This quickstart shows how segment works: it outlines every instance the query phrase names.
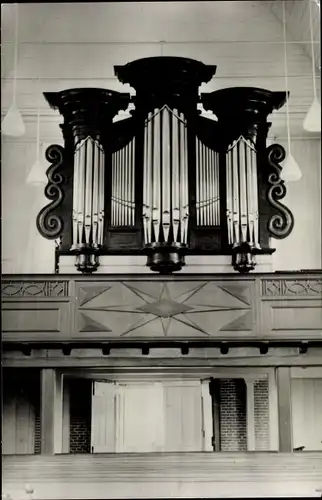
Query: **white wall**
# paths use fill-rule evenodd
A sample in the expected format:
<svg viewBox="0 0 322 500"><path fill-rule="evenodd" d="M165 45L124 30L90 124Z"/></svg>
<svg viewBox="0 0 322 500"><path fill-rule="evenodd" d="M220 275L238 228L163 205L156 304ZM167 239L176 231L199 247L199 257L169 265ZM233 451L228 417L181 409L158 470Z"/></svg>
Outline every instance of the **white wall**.
<svg viewBox="0 0 322 500"><path fill-rule="evenodd" d="M46 144L62 142L59 126L61 119L37 92L36 78L40 78L41 91L56 91L74 87L100 87L128 91L128 86L121 86L114 76L113 65L126 63L137 58L162 55L184 56L198 59L206 63L219 65L213 82L203 86L202 91L209 91L231 86L252 86L278 90L285 89L282 26L271 8L274 3L255 1L237 1L197 2L19 4L20 17L17 101L26 125L26 135L16 140L3 137L2 154L2 217L3 273L54 273L54 243L44 240L38 233L35 226L36 212L47 202L42 194L43 188L26 186L25 180L35 159L36 109L39 102L41 113L41 140ZM277 269L321 268L320 242L319 238L321 221L320 180L321 163L318 153L320 141L302 131L302 122L312 100L312 72L311 61L301 46L289 34L287 47L289 76L291 128L294 145L294 155L301 164L303 179L289 188L288 203L296 218L296 226L291 237L277 243L275 262ZM2 8L3 48L2 87L2 115L10 105L12 95L14 6L6 3ZM286 135L285 108L273 115L271 134L278 139Z"/></svg>
<svg viewBox="0 0 322 500"><path fill-rule="evenodd" d="M321 233L321 141L316 139L310 140L305 139L301 140L293 140L291 144L292 149L292 153L298 164L302 172L302 178L300 181L287 184L287 193L285 197L281 202L292 210L295 220L295 224L292 232L289 237L283 240L276 240L272 239L272 246L277 249L274 255L274 266L276 270L321 269L322 265L321 247L322 249ZM287 145L285 140L279 141L287 151Z"/></svg>

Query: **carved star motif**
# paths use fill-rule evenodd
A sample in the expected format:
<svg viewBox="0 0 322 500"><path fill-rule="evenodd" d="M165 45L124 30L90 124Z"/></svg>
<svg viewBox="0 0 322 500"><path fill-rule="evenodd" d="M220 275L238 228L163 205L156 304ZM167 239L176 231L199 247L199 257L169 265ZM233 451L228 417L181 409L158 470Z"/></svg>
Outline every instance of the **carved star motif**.
<svg viewBox="0 0 322 500"><path fill-rule="evenodd" d="M169 300L160 300L155 302L139 308L139 310L161 317L168 318L180 314L184 313L192 309L191 308L182 304Z"/></svg>
<svg viewBox="0 0 322 500"><path fill-rule="evenodd" d="M187 306L172 299L171 298L166 284L164 284L160 295L158 300L138 308L137 309L143 312L146 312L160 317L167 318L180 314L185 313L193 308Z"/></svg>
<svg viewBox="0 0 322 500"><path fill-rule="evenodd" d="M227 283L215 284L205 282L193 283L152 283L139 281L116 283L110 286L92 288L88 286L80 296L82 317L80 319L80 331L107 332L113 336L126 336L155 337L159 336L192 337L203 335L211 336L216 333L228 331L252 330L251 296L248 288Z"/></svg>

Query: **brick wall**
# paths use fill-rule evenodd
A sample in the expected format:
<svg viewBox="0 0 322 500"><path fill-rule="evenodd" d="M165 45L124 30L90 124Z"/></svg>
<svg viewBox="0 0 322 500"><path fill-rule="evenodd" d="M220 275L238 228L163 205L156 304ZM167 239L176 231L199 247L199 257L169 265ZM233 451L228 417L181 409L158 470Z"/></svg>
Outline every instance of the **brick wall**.
<svg viewBox="0 0 322 500"><path fill-rule="evenodd" d="M246 416L246 387L244 379L220 379L220 416L221 438L221 451L242 451L247 450L247 439Z"/></svg>
<svg viewBox="0 0 322 500"><path fill-rule="evenodd" d="M74 379L69 381L70 399L70 453L90 453L91 443L91 392L92 388L91 381L89 380Z"/></svg>
<svg viewBox="0 0 322 500"><path fill-rule="evenodd" d="M256 450L269 450L269 410L268 406L269 402L268 380L268 379L255 381L254 386L254 405L255 427L255 444Z"/></svg>
<svg viewBox="0 0 322 500"><path fill-rule="evenodd" d="M40 407L37 415L37 413L36 412L35 419L35 440L34 453L37 454L41 453L41 426L40 411Z"/></svg>

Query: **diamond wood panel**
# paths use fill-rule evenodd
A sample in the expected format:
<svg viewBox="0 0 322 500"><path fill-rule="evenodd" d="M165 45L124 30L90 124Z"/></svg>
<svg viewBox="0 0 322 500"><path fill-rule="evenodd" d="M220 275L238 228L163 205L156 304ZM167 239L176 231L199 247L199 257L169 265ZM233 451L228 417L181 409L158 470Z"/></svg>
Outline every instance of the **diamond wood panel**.
<svg viewBox="0 0 322 500"><path fill-rule="evenodd" d="M133 339L169 337L205 338L209 337L224 338L244 336L251 337L255 335L254 324L254 281L240 283L236 282L182 281L177 282L147 281L125 282L114 282L94 284L78 283L77 288L78 305L75 338L85 338L90 332L101 338L129 338Z"/></svg>

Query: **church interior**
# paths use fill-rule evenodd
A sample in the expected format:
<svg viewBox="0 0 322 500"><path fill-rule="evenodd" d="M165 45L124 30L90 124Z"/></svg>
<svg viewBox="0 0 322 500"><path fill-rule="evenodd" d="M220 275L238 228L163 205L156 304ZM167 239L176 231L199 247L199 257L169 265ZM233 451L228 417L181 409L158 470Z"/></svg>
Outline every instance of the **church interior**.
<svg viewBox="0 0 322 500"><path fill-rule="evenodd" d="M47 3L2 4L2 106L2 490L4 500L37 500L131 498L191 498L322 497L322 249L320 59L320 0L223 0L211 1Z"/></svg>

